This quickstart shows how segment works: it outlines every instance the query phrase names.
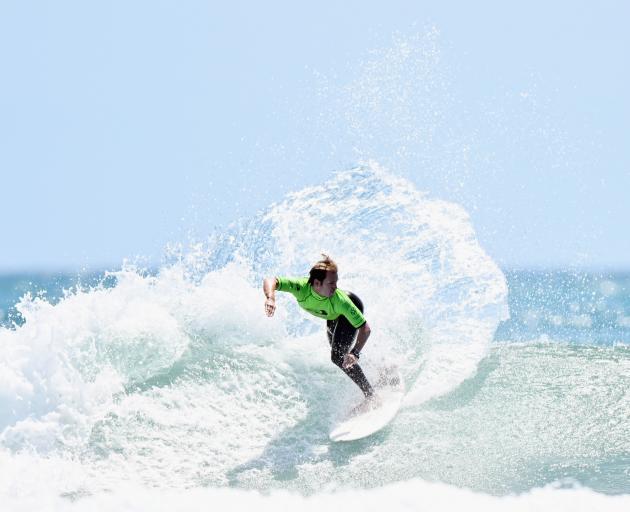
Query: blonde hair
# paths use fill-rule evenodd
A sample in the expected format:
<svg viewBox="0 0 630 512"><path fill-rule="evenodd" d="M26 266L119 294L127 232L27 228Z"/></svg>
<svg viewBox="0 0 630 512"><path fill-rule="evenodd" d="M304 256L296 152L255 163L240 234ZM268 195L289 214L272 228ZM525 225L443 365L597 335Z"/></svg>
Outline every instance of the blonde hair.
<svg viewBox="0 0 630 512"><path fill-rule="evenodd" d="M316 262L312 267L309 273L309 278L308 282L312 285L315 279L319 280L320 282L324 280L326 275L327 271L337 272L338 270L337 264L327 255L322 253L322 259Z"/></svg>

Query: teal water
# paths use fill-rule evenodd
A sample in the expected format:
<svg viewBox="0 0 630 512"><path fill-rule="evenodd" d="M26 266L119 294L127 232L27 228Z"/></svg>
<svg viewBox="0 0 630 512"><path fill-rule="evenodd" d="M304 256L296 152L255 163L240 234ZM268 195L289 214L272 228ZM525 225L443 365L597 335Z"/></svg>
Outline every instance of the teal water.
<svg viewBox="0 0 630 512"><path fill-rule="evenodd" d="M499 325L495 339L509 341L527 341L543 337L575 344L610 346L620 343L627 343L630 338L630 272L592 272L576 270L564 271L551 270L513 271L505 271L509 289L509 299L510 319Z"/></svg>

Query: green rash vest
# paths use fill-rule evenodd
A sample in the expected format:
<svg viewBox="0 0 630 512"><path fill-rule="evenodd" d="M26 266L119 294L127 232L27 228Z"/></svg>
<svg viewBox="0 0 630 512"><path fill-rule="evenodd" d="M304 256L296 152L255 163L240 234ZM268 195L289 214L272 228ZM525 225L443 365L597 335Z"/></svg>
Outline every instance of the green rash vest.
<svg viewBox="0 0 630 512"><path fill-rule="evenodd" d="M308 278L295 278L277 277L277 291L288 292L295 296L300 307L317 317L329 320L335 320L341 315L345 316L352 326L356 328L363 326L366 322L365 318L361 312L344 291L337 289L331 297L325 297L318 294L313 290L312 285L308 283Z"/></svg>

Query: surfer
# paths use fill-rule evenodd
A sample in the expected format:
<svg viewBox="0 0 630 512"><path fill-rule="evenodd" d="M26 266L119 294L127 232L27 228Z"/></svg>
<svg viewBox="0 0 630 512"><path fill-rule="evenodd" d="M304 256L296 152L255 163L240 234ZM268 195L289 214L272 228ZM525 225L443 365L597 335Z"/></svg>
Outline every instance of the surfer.
<svg viewBox="0 0 630 512"><path fill-rule="evenodd" d="M299 306L313 315L327 320L327 335L331 350L331 361L345 372L362 391L366 398L371 400L374 396L374 391L358 363L360 353L366 343L371 331L363 313L363 303L354 293L337 289L338 269L336 264L328 255L322 254L323 258L312 267L308 277L298 278L277 277L263 279L263 290L266 298L265 309L267 316L272 317L275 311L275 291L290 292L297 300Z"/></svg>

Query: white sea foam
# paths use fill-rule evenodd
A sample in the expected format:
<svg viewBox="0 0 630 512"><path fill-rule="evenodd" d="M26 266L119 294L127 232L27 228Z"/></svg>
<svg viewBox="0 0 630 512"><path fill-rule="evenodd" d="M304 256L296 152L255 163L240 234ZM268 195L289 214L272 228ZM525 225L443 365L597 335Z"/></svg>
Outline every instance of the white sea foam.
<svg viewBox="0 0 630 512"><path fill-rule="evenodd" d="M325 492L309 497L284 491L277 491L263 495L258 492L229 489L192 489L185 491L169 491L123 486L116 491L96 496L81 497L75 501L52 494L46 494L17 499L13 498L4 501L2 508L8 512L40 511L73 512L97 510L104 512L166 511L231 510L255 510L275 512L279 510L328 511L345 511L350 507L365 511L404 511L421 510L431 512L460 510L486 512L500 511L527 512L534 510L542 512L589 512L593 511L626 512L630 506L630 496L612 496L600 494L588 489L576 487L566 488L556 485L532 490L524 494L499 497L475 492L438 483L430 483L416 479L369 490L347 490L333 493Z"/></svg>
<svg viewBox="0 0 630 512"><path fill-rule="evenodd" d="M259 346L278 338L278 329L265 324L261 314L259 291L248 285L234 264L206 276L196 287L186 280L181 269L167 267L155 277L142 275L131 269L116 272L118 284L112 289L98 288L71 294L56 305L26 295L17 307L26 320L25 325L14 330L0 329L2 375L0 382L1 441L4 445L15 450L33 448L41 452L53 450L60 444L69 447L87 442L95 422L118 408L125 389L168 372L189 351L196 340L202 339L219 353L224 342L231 346L248 345Z"/></svg>

